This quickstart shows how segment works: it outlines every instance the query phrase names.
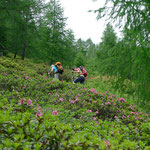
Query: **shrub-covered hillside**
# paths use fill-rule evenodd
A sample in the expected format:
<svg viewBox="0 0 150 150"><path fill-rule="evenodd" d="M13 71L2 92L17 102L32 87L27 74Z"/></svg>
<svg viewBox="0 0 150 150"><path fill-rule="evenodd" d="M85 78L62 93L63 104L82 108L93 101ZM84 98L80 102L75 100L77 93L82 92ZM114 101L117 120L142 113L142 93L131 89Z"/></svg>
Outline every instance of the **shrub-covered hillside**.
<svg viewBox="0 0 150 150"><path fill-rule="evenodd" d="M67 82L53 81L52 78L48 77L47 73L49 66L34 64L29 61L13 60L11 58L1 57L0 60L0 149L21 150L29 150L33 149L46 150L82 150L86 149L93 150L97 149L100 150L144 150L150 150L150 117L149 115L138 110L134 104L129 104L127 100L122 97L117 97L107 92L98 91L93 88L91 82L89 87L88 82L84 85L70 83L72 82ZM64 76L71 76L69 70L64 70ZM67 81L69 81L70 77L65 77Z"/></svg>

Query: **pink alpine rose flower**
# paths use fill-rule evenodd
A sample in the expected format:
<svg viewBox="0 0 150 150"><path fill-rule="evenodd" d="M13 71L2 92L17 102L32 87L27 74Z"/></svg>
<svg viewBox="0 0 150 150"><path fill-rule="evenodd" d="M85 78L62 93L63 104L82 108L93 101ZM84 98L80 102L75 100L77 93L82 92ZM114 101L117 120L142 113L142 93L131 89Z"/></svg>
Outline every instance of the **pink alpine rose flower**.
<svg viewBox="0 0 150 150"><path fill-rule="evenodd" d="M92 112L92 110L87 110L87 113Z"/></svg>
<svg viewBox="0 0 150 150"><path fill-rule="evenodd" d="M104 141L104 143L106 143L107 148L110 148L110 144L109 141Z"/></svg>
<svg viewBox="0 0 150 150"><path fill-rule="evenodd" d="M39 117L43 115L40 110L36 113L36 117Z"/></svg>
<svg viewBox="0 0 150 150"><path fill-rule="evenodd" d="M33 100L29 99L28 98L27 105L32 105L32 101Z"/></svg>
<svg viewBox="0 0 150 150"><path fill-rule="evenodd" d="M52 112L52 115L58 115L58 114L57 110L56 110Z"/></svg>
<svg viewBox="0 0 150 150"><path fill-rule="evenodd" d="M65 99L61 98L60 97L59 101L63 101Z"/></svg>
<svg viewBox="0 0 150 150"><path fill-rule="evenodd" d="M93 117L93 120L96 121L97 120L96 117Z"/></svg>
<svg viewBox="0 0 150 150"><path fill-rule="evenodd" d="M21 99L19 103L19 104L23 104L25 100L26 99Z"/></svg>

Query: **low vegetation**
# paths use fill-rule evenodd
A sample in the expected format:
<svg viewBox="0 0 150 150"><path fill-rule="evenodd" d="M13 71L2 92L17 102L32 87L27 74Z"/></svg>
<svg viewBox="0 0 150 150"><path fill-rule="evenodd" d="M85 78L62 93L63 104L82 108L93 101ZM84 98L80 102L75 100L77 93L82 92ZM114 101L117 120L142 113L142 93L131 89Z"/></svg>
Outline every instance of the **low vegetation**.
<svg viewBox="0 0 150 150"><path fill-rule="evenodd" d="M47 75L48 66L40 64L41 65L34 64L29 61L13 60L10 58L2 57L0 60L0 125L0 149L15 149L19 150L21 149L25 150L30 149L76 149L99 149L106 150L104 149L144 150L142 149L148 150L150 145L150 116L138 109L136 105L129 103L127 99L113 94L101 88L100 81L96 78L87 80L85 85L75 84L75 85L71 83L71 71L67 70L63 74L69 74L70 78L64 79L68 80L63 82L58 81L54 81L49 77Z"/></svg>

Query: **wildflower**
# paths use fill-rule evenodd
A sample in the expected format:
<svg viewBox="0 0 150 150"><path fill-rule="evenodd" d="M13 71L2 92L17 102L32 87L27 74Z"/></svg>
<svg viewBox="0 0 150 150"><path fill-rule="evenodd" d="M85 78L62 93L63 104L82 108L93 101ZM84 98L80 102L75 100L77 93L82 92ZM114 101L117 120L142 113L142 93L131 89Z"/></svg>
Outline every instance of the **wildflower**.
<svg viewBox="0 0 150 150"><path fill-rule="evenodd" d="M26 79L26 80L30 78L28 76L24 78Z"/></svg>
<svg viewBox="0 0 150 150"><path fill-rule="evenodd" d="M120 101L125 102L125 99L123 98L119 98Z"/></svg>
<svg viewBox="0 0 150 150"><path fill-rule="evenodd" d="M33 100L29 99L28 98L27 105L32 105L32 101Z"/></svg>
<svg viewBox="0 0 150 150"><path fill-rule="evenodd" d="M21 99L19 103L19 104L23 104L25 100L26 99Z"/></svg>
<svg viewBox="0 0 150 150"><path fill-rule="evenodd" d="M48 94L51 95L50 91Z"/></svg>
<svg viewBox="0 0 150 150"><path fill-rule="evenodd" d="M106 91L105 94L108 94L108 91Z"/></svg>
<svg viewBox="0 0 150 150"><path fill-rule="evenodd" d="M102 103L101 105L103 106L105 104Z"/></svg>
<svg viewBox="0 0 150 150"><path fill-rule="evenodd" d="M125 115L122 115L122 118L125 118Z"/></svg>
<svg viewBox="0 0 150 150"><path fill-rule="evenodd" d="M119 131L116 132L119 133Z"/></svg>
<svg viewBox="0 0 150 150"><path fill-rule="evenodd" d="M71 103L75 103L75 101L71 100L68 101Z"/></svg>
<svg viewBox="0 0 150 150"><path fill-rule="evenodd" d="M92 110L88 110L87 113L90 112L92 112Z"/></svg>
<svg viewBox="0 0 150 150"><path fill-rule="evenodd" d="M43 115L39 109L37 113L36 112L36 117L39 117Z"/></svg>
<svg viewBox="0 0 150 150"><path fill-rule="evenodd" d="M117 116L113 117L116 119L117 119Z"/></svg>
<svg viewBox="0 0 150 150"><path fill-rule="evenodd" d="M131 112L131 114L135 114L135 112Z"/></svg>
<svg viewBox="0 0 150 150"><path fill-rule="evenodd" d="M58 115L58 114L57 110L56 110L52 112L52 115Z"/></svg>
<svg viewBox="0 0 150 150"><path fill-rule="evenodd" d="M63 101L65 99L61 98L60 97L59 101Z"/></svg>
<svg viewBox="0 0 150 150"><path fill-rule="evenodd" d="M110 144L109 141L104 141L105 144L106 142L106 147L109 148L110 148Z"/></svg>
<svg viewBox="0 0 150 150"><path fill-rule="evenodd" d="M97 120L96 117L93 117L93 120L96 121Z"/></svg>
<svg viewBox="0 0 150 150"><path fill-rule="evenodd" d="M94 112L98 114L99 112L98 111Z"/></svg>

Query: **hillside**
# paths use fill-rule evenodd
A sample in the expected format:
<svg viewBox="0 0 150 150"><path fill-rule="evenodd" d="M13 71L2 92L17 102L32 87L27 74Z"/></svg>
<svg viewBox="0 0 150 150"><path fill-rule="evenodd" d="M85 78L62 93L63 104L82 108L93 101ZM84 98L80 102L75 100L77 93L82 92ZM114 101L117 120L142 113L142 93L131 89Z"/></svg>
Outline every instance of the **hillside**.
<svg viewBox="0 0 150 150"><path fill-rule="evenodd" d="M23 61L18 59L14 60L8 57L0 57L0 133L0 149L4 149L31 150L29 149L52 150L60 149L77 150L88 149L93 150L98 149L103 150L107 149L116 150L120 149L127 150L149 150L150 146L150 116L146 113L139 111L136 105L129 103L125 98L117 96L103 90L96 90L92 85L92 83L98 82L92 79L84 85L76 84L72 84L71 82L67 82L71 76L71 72L67 68L64 72L64 76L68 76L70 77L65 77L67 81L62 82L58 81L53 81L53 79L47 76L48 66L44 64L35 64L28 60Z"/></svg>

